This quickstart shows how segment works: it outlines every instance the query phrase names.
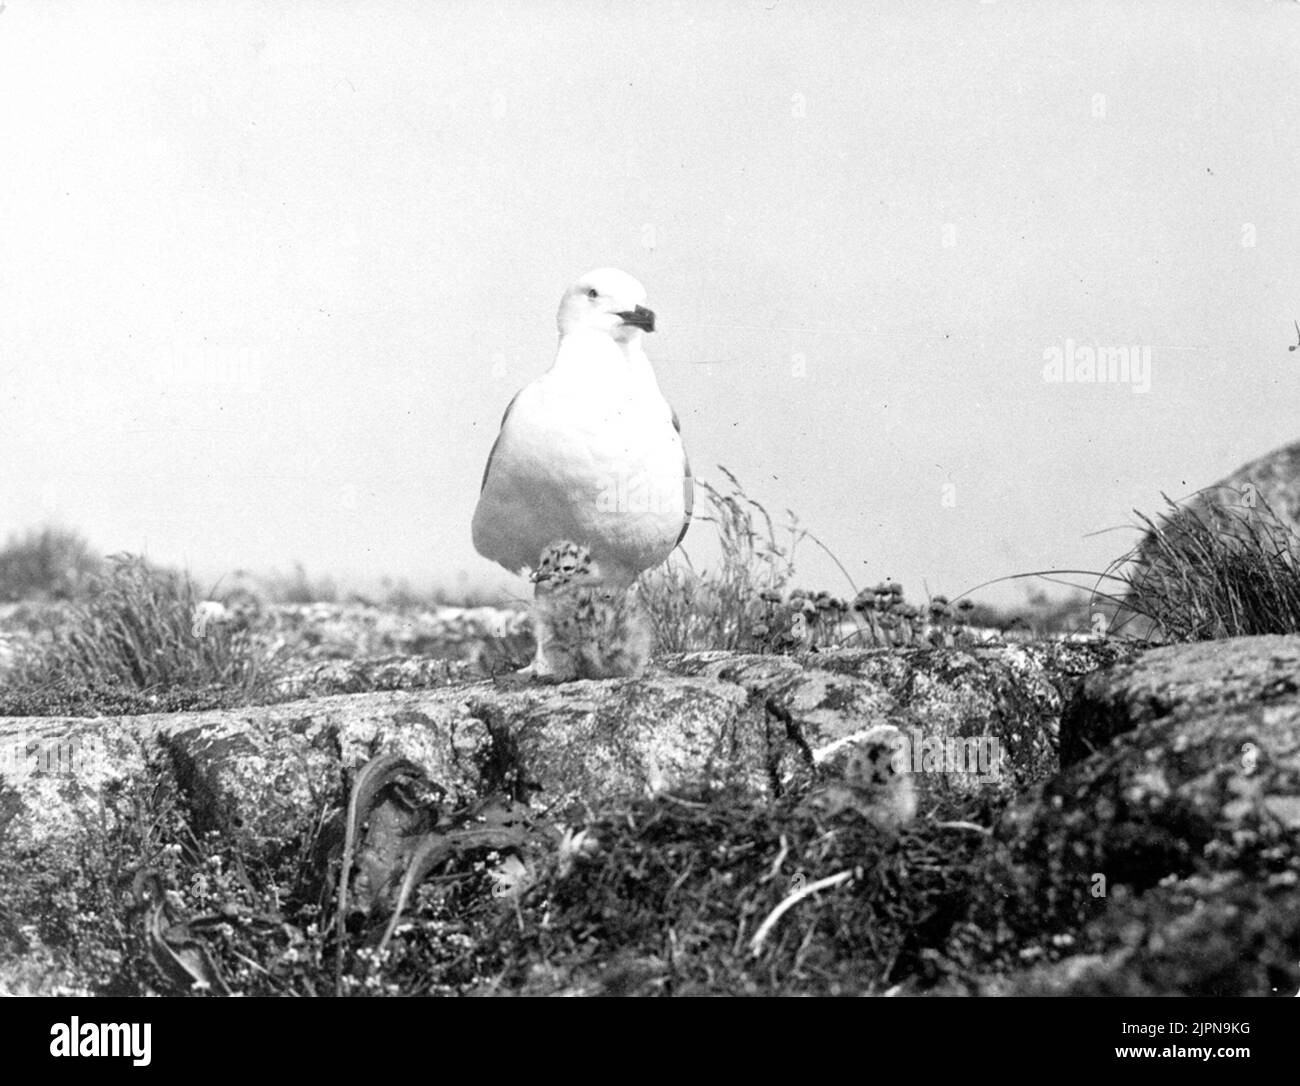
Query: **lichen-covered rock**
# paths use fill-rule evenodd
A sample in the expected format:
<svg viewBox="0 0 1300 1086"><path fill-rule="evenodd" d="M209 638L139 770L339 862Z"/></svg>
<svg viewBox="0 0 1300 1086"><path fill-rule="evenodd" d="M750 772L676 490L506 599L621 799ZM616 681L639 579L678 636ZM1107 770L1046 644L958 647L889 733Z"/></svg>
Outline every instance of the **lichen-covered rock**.
<svg viewBox="0 0 1300 1086"><path fill-rule="evenodd" d="M1148 651L1132 662L1092 674L1085 682L1083 694L1073 702L1061 721L1060 763L1066 767L1107 745L1114 737L1146 723L1164 719L1183 720L1257 705L1293 703L1300 691L1300 636L1259 636L1168 646Z"/></svg>
<svg viewBox="0 0 1300 1086"><path fill-rule="evenodd" d="M314 693L358 686L412 688L407 696L318 697L264 708L122 719L85 726L154 739L171 760L203 826L237 824L287 836L296 824L286 809L299 808L302 818L363 759L391 749L411 757L452 790L469 795L511 780L545 805L723 781L764 794L800 787L810 768L873 727L893 723L911 742L906 760L923 793L936 788L982 788L1006 768L1017 782L1041 776L1053 768L1054 735L1062 687L1090 661L1107 661L1124 650L1100 642L1043 649L1014 646L970 650L859 650L794 657L703 653L669 659L664 670L638 680L565 684L557 687L467 682L460 665L422 657L320 662L301 676L301 687ZM961 740L993 740L1007 755L981 766ZM11 732L58 732L58 721L32 719L4 724ZM952 745L970 764L930 760L928 742Z"/></svg>
<svg viewBox="0 0 1300 1086"><path fill-rule="evenodd" d="M731 683L659 675L639 680L575 683L549 687L481 682L429 690L325 697L245 709L101 719L0 718L0 748L13 756L0 793L10 814L4 847L41 848L45 838L76 824L74 805L93 807L106 784L133 779L161 758L180 787L198 829L238 830L250 843L292 840L310 824L327 798L339 799L347 773L378 753L398 753L423 766L430 777L454 794L466 798L504 786L546 808L575 802L596 803L613 795L724 780L762 793L771 786L770 765L789 743L783 729L769 729L743 689ZM63 743L95 752L93 776L73 767L36 769L28 752Z"/></svg>
<svg viewBox="0 0 1300 1086"><path fill-rule="evenodd" d="M0 990L148 991L125 895L135 865L163 865L188 910L222 910L251 883L303 865L325 867L320 828L344 807L355 770L380 754L395 753L417 764L453 810L489 793L527 802L561 839L575 841L590 823L592 855L541 871L540 897L515 900L520 954L563 942L582 976L598 955L647 962L669 944L700 958L687 984L671 961L655 966L655 990L800 990L851 991L854 976L870 976L870 989L1162 993L1254 992L1291 983L1300 940L1294 917L1300 808L1300 699L1285 675L1300 656L1299 638L1264 638L1148 652L1102 640L941 649L851 650L786 657L704 652L671 658L642 678L547 685L467 679L455 667L427 659L318 662L301 689L388 683L396 689L326 696L243 710L92 719L0 718L0 862ZM828 942L817 926L822 897L801 902L767 943L796 979L776 982L777 962L751 960L745 942L798 880L840 879L824 901L837 920ZM909 741L910 787L886 796L880 737ZM559 905L581 932L541 939L536 902ZM586 924L639 933L637 945L593 947ZM493 976L545 978L551 965L495 962ZM576 869L599 895L601 916L585 915L588 898L563 881ZM617 927L620 886L641 895L634 925ZM984 780L969 759L986 741L1004 754ZM1071 763L1057 772L1058 721L1064 705ZM329 945L300 917L302 946ZM466 962L467 948L448 944L446 962ZM219 869L230 855L241 858L238 878ZM693 894L688 915L668 906ZM859 967L844 954L877 955ZM417 942L436 951L440 934Z"/></svg>
<svg viewBox="0 0 1300 1086"><path fill-rule="evenodd" d="M469 796L508 780L545 806L724 781L762 795L786 792L835 749L876 726L892 723L913 743L909 765L921 788L981 786L980 774L925 760L925 741L994 738L1007 752L1006 766L1018 782L1050 772L1061 685L1090 661L1104 662L1123 650L1101 643L1040 649L1017 645L970 650L857 650L792 657L702 653L669 659L665 669L643 679L527 687L461 680L444 660L323 662L301 678L303 689L436 682L439 688L323 697L247 709L100 719L6 718L0 721L0 745L13 764L0 770L8 847L34 848L79 824L79 813L94 810L106 785L135 779L160 759L178 782L198 828L238 830L255 841L291 840L343 786L347 773L373 755L391 751L412 758L451 791ZM93 772L28 772L31 752L63 745L93 753Z"/></svg>
<svg viewBox="0 0 1300 1086"><path fill-rule="evenodd" d="M1259 637L1167 647L1086 680L1063 725L1063 746L1076 760L1034 794L1011 808L999 828L1020 909L1039 927L1081 935L1100 956L1076 976L1071 966L1014 980L1011 988L1028 992L1041 985L1077 993L1156 994L1266 994L1265 978L1276 978L1300 958L1300 694L1295 683L1300 637Z"/></svg>
<svg viewBox="0 0 1300 1086"><path fill-rule="evenodd" d="M1136 897L1120 888L1109 905L1089 926L1086 941L1108 948L1103 952L1077 955L987 983L980 989L984 995L1157 996L1295 996L1300 989L1300 971L1296 949L1300 944L1300 909L1296 908L1298 874L1292 868L1263 876L1237 870L1172 878Z"/></svg>
<svg viewBox="0 0 1300 1086"><path fill-rule="evenodd" d="M699 653L665 662L674 673L716 676L744 686L781 720L787 720L814 752L879 723L894 723L908 741L907 760L923 796L950 790L961 792L985 790L994 782L1014 791L1056 770L1057 731L1062 707L1084 674L1137 655L1140 647L1124 641L1093 639L947 649L928 648L848 650L807 654L797 657Z"/></svg>
<svg viewBox="0 0 1300 1086"><path fill-rule="evenodd" d="M418 690L467 682L477 678L468 662L436 656L410 655L386 655L377 657L364 656L348 659L328 659L304 665L278 679L275 686L280 696L299 698L390 690Z"/></svg>
<svg viewBox="0 0 1300 1086"><path fill-rule="evenodd" d="M650 676L639 680L578 681L558 687L529 687L501 690L485 684L473 688L464 702L467 714L485 725L492 742L491 761L483 766L484 788L505 787L563 814L617 795L640 795L691 786L731 784L762 795L768 788L769 736L750 710L745 693L734 685L710 680Z"/></svg>
<svg viewBox="0 0 1300 1086"><path fill-rule="evenodd" d="M318 603L268 607L254 629L259 642L270 648L304 660L347 660L396 654L434 656L482 664L526 662L534 645L530 617L524 609L437 607L397 612L361 603Z"/></svg>

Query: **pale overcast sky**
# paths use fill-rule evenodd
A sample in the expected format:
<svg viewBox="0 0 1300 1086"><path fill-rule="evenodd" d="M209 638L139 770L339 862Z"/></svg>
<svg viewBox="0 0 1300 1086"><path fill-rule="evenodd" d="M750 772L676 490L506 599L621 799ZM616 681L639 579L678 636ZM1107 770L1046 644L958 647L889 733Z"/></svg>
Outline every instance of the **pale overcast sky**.
<svg viewBox="0 0 1300 1086"><path fill-rule="evenodd" d="M474 553L468 530L484 463L510 395L551 363L560 291L592 266L620 266L645 283L661 329L646 342L699 476L724 463L772 510L794 509L863 583L889 576L952 595L990 578L1047 567L1101 568L1131 541L1127 533L1091 534L1205 484L1300 433L1300 352L1288 352L1300 312L1300 4L1278 3L787 3L135 3L0 2L0 536L52 520L81 529L101 551L135 550L211 577L238 568L307 570L357 580L520 585ZM1071 346L1149 350L1149 385L1045 381L1045 361ZM840 586L830 562L809 549L805 581ZM709 526L696 524L686 549L707 562Z"/></svg>

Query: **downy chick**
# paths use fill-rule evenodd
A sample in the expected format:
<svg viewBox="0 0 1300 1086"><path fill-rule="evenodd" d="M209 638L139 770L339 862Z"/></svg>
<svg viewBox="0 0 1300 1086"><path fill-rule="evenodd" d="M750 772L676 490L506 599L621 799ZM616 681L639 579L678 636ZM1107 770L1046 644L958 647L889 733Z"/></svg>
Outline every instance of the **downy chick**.
<svg viewBox="0 0 1300 1086"><path fill-rule="evenodd" d="M554 681L640 676L648 662L651 646L650 624L635 595L635 591L604 585L587 547L562 540L543 549L534 578L535 585L534 624L538 645L534 676Z"/></svg>

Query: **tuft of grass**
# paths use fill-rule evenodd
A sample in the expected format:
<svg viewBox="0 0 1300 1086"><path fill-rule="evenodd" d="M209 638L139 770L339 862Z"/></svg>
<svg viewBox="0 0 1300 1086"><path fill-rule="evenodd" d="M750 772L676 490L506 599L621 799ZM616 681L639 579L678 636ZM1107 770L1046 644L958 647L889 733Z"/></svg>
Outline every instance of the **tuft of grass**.
<svg viewBox="0 0 1300 1086"><path fill-rule="evenodd" d="M1231 487L1199 491L1187 505L1162 495L1169 509L1157 519L1134 510L1144 533L1138 544L1101 571L1052 569L1012 575L988 583L1038 576L1079 590L1081 586L1055 579L1064 574L1085 575L1114 584L1112 592L1092 588L1087 600L1068 605L1079 612L1072 621L1077 625L1089 610L1094 621L1100 601L1114 620L1106 632L1149 642L1190 642L1244 636L1300 632L1300 535L1292 524L1278 515L1264 499L1255 494L1249 503Z"/></svg>
<svg viewBox="0 0 1300 1086"><path fill-rule="evenodd" d="M637 589L650 617L658 651L670 653L709 649L753 650L759 641L754 628L762 625L767 606L762 594L783 595L794 573L794 551L804 535L791 513L788 544L779 539L771 518L762 504L748 497L733 473L718 465L731 487L724 492L701 478L695 480L705 499L706 512L694 516L696 521L713 525L722 550L719 566L697 573L686 554L643 576Z"/></svg>
<svg viewBox="0 0 1300 1086"><path fill-rule="evenodd" d="M8 712L15 703L34 716L52 712L99 711L102 706L139 708L141 694L148 696L145 704L179 708L246 702L270 690L271 661L263 657L241 625L227 621L201 621L201 596L187 576L153 567L140 557L120 553L108 558L108 571L92 578L85 599L73 604L64 622L17 665L4 700Z"/></svg>
<svg viewBox="0 0 1300 1086"><path fill-rule="evenodd" d="M101 560L91 550L86 540L74 530L48 525L39 529L28 530L23 536L11 535L0 553L0 602L14 602L42 599L73 599L83 591L89 579L101 569Z"/></svg>
<svg viewBox="0 0 1300 1086"><path fill-rule="evenodd" d="M1112 570L1132 561L1132 567L1121 577L1128 589L1123 608L1148 619L1159 636L1174 641L1196 641L1248 635L1300 632L1300 535L1261 498L1249 505L1238 500L1232 503L1209 502L1181 506L1162 494L1170 509L1158 522L1137 512L1147 532L1139 545L1112 565Z"/></svg>

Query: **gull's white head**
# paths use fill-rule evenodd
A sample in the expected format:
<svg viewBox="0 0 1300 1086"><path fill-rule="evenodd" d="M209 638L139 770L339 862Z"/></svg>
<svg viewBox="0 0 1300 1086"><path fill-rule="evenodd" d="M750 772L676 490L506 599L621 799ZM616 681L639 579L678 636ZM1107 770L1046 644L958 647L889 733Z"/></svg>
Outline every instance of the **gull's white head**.
<svg viewBox="0 0 1300 1086"><path fill-rule="evenodd" d="M654 330L654 313L645 307L646 291L640 283L625 272L607 268L590 271L568 288L562 298L557 316L557 321L561 337L582 329L603 332L622 343Z"/></svg>

